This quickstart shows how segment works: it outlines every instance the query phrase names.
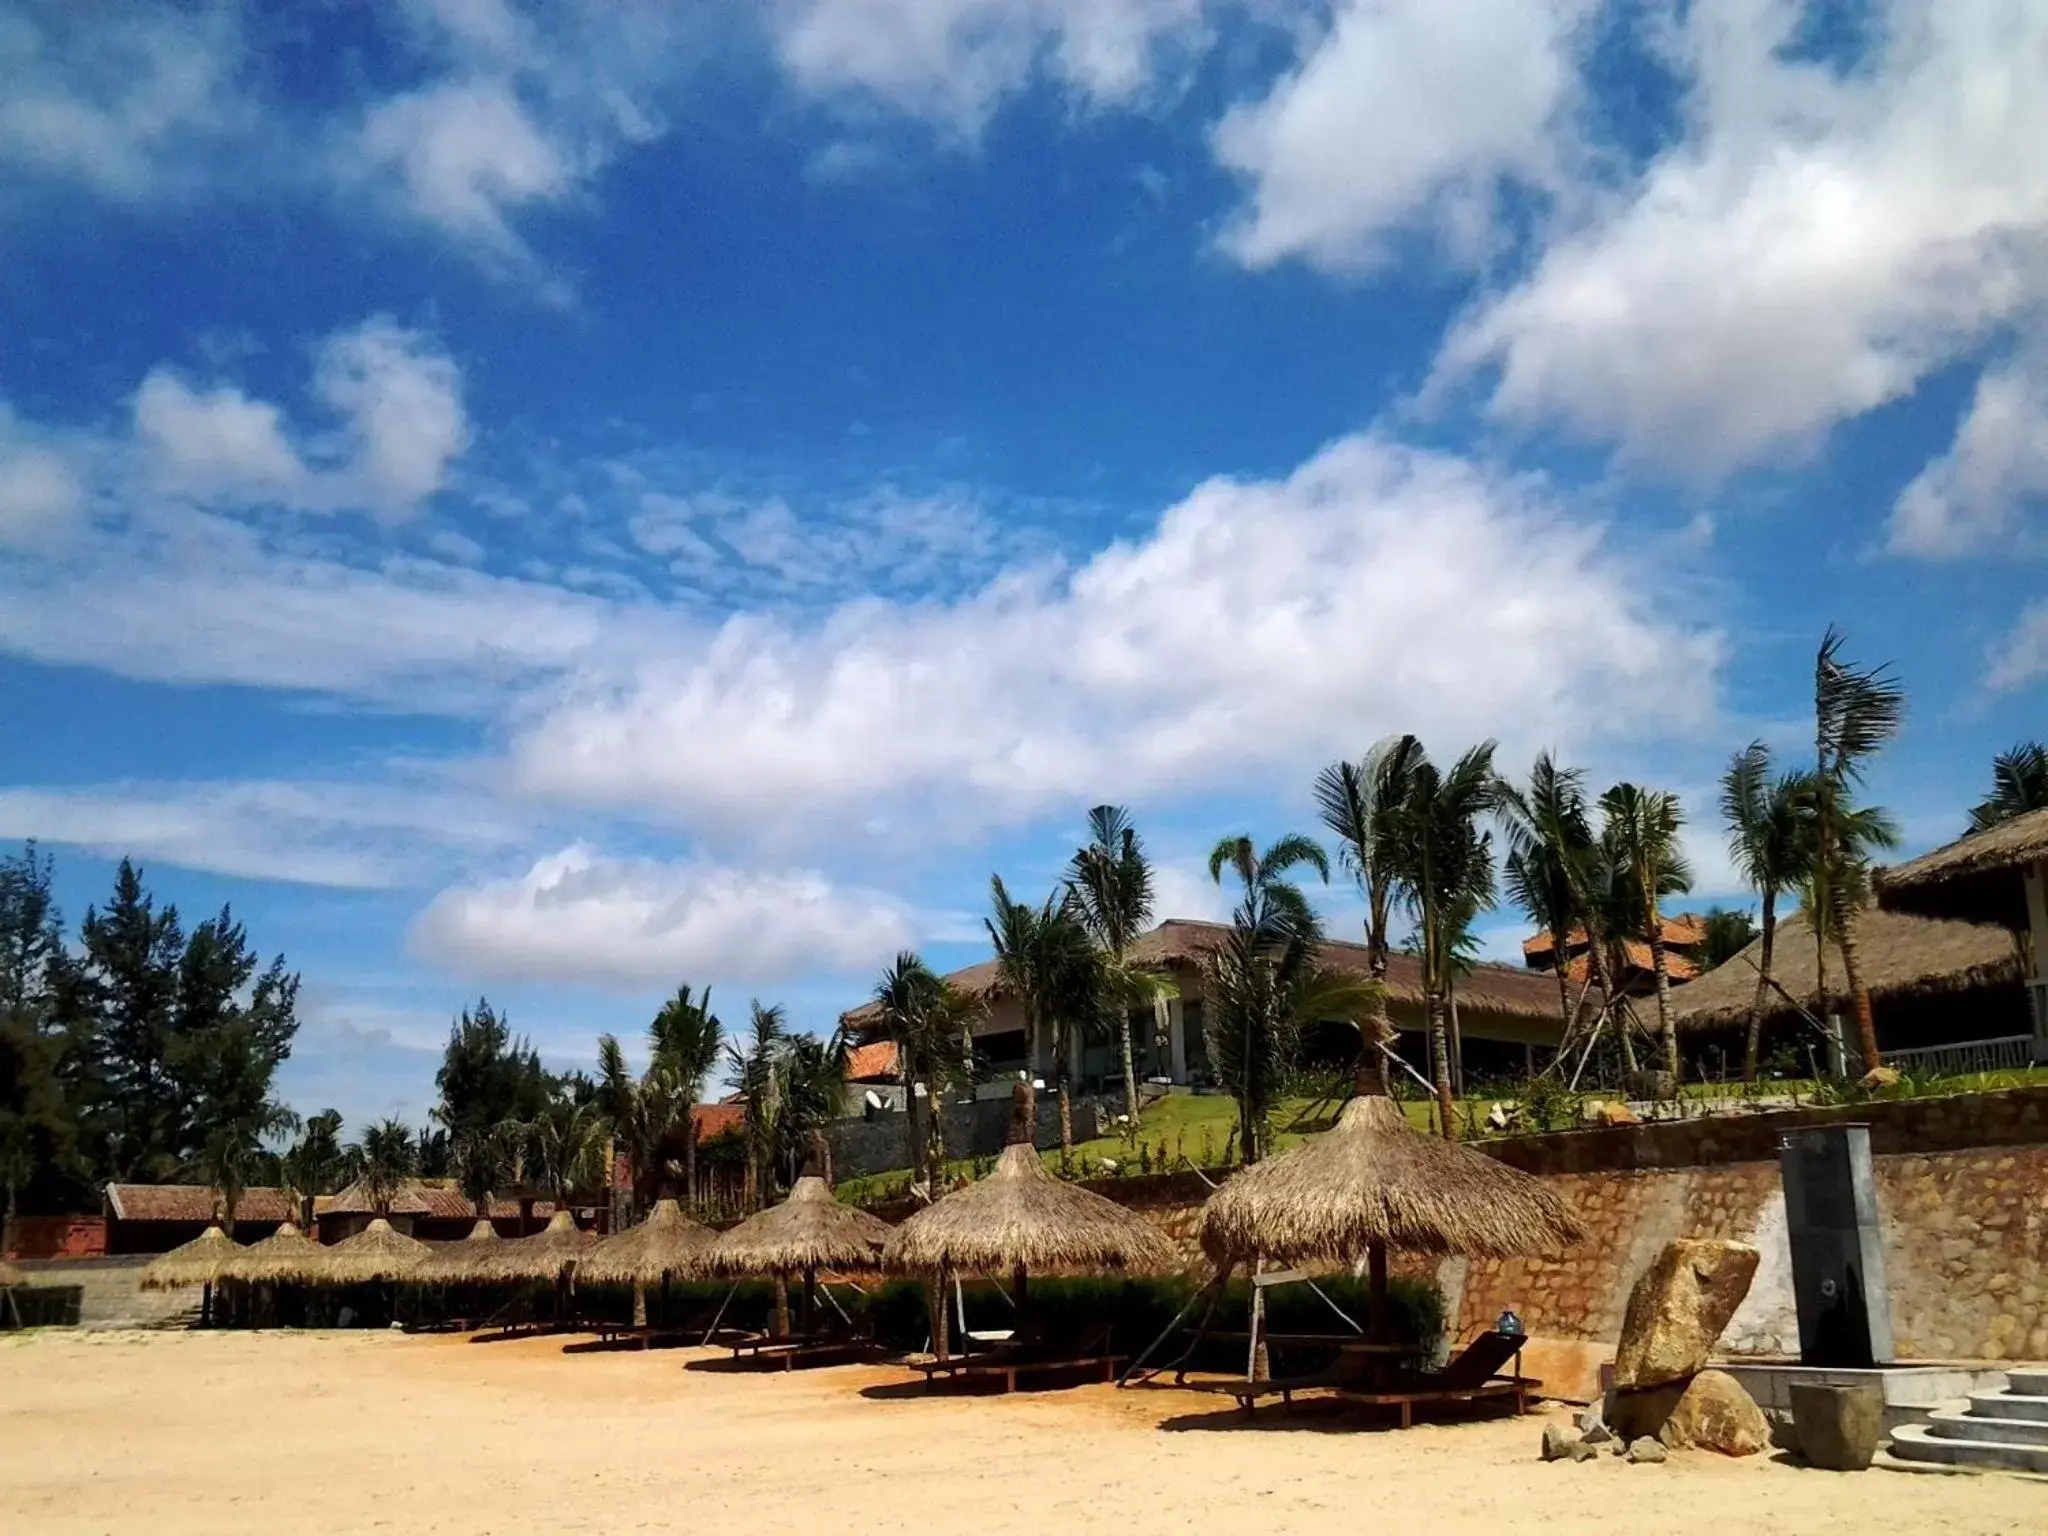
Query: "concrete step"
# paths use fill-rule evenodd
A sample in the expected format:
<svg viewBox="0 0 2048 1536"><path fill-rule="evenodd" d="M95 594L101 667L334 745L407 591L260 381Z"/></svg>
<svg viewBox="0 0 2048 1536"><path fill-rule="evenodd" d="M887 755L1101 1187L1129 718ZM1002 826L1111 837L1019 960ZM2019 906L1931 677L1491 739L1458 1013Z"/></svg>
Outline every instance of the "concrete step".
<svg viewBox="0 0 2048 1536"><path fill-rule="evenodd" d="M2007 1391L2020 1395L2048 1397L2048 1369L2014 1369L2007 1372Z"/></svg>
<svg viewBox="0 0 2048 1536"><path fill-rule="evenodd" d="M2048 1395L2039 1396L2020 1394L2012 1391L2000 1392L1978 1391L1969 1395L1970 1411L1973 1415L2004 1419L2024 1419L2048 1422Z"/></svg>
<svg viewBox="0 0 2048 1536"><path fill-rule="evenodd" d="M1935 1434L1929 1425L1906 1424L1893 1434L1890 1450L1893 1456L1908 1461L1938 1463L1989 1470L2004 1470L2033 1473L2048 1473L2048 1445L2027 1445L1988 1440L1952 1438Z"/></svg>
<svg viewBox="0 0 2048 1536"><path fill-rule="evenodd" d="M1928 1417L1928 1428L1933 1435L1940 1438L1977 1440L2048 1446L2048 1421L1990 1417L1977 1408L1967 1413L1953 1408L1936 1408Z"/></svg>

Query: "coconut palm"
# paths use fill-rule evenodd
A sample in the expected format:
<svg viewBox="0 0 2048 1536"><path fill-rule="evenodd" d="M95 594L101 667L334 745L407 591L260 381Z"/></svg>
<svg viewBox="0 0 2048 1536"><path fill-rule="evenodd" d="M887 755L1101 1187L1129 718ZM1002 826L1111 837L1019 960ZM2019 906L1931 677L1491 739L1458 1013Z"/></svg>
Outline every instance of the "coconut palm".
<svg viewBox="0 0 2048 1536"><path fill-rule="evenodd" d="M971 1021L973 1006L914 953L901 952L875 988L873 999L878 1015L875 1032L895 1045L898 1073L906 1094L907 1167L926 1170L932 1188L944 1159L940 1108L944 1091L972 1082ZM927 1109L920 1110L919 1084L924 1086Z"/></svg>
<svg viewBox="0 0 2048 1536"><path fill-rule="evenodd" d="M365 1128L360 1140L349 1149L348 1155L352 1173L370 1204L373 1217L388 1218L394 1198L416 1169L416 1148L412 1130L397 1118L386 1118Z"/></svg>
<svg viewBox="0 0 2048 1536"><path fill-rule="evenodd" d="M1691 874L1678 841L1684 814L1676 796L1625 782L1613 786L1601 797L1602 835L1613 867L1622 878L1619 887L1631 901L1643 938L1650 950L1665 1071L1671 1075L1674 1092L1678 1081L1679 1063L1675 1016L1671 1008L1668 960L1662 936L1660 897L1690 890Z"/></svg>
<svg viewBox="0 0 2048 1536"><path fill-rule="evenodd" d="M634 1074L615 1035L601 1034L598 1044L598 1105L604 1119L604 1133L631 1168L635 1214L672 1193L673 1169L670 1155L689 1125L691 1105L684 1099L672 1070L657 1054L643 1073Z"/></svg>
<svg viewBox="0 0 2048 1536"><path fill-rule="evenodd" d="M757 999L750 1001L750 1015L746 1033L725 1043L727 1082L745 1098L743 1134L747 1158L748 1203L755 1210L772 1203L773 1169L782 1084L781 1057L787 1037L785 1010L779 1005L765 1006Z"/></svg>
<svg viewBox="0 0 2048 1536"><path fill-rule="evenodd" d="M1398 819L1394 879L1417 924L1429 1026L1430 1051L1441 1133L1450 1140L1457 1136L1448 1032L1448 1009L1457 931L1493 902L1491 838L1478 824L1500 802L1499 781L1493 767L1494 742L1488 740L1468 750L1446 771L1438 769L1418 746Z"/></svg>
<svg viewBox="0 0 2048 1536"><path fill-rule="evenodd" d="M306 1118L298 1138L280 1161L280 1174L285 1187L293 1193L299 1213L299 1227L311 1230L315 1197L336 1192L347 1181L348 1155L339 1138L344 1118L338 1110L326 1109Z"/></svg>
<svg viewBox="0 0 2048 1536"><path fill-rule="evenodd" d="M1773 773L1769 748L1758 740L1734 755L1722 779L1721 806L1734 865L1762 903L1757 983L1746 1028L1743 1073L1745 1082L1755 1083L1759 1068L1761 1026L1771 985L1779 896L1801 889L1811 877L1815 852L1812 776L1799 772Z"/></svg>
<svg viewBox="0 0 2048 1536"><path fill-rule="evenodd" d="M1613 994L1606 975L1604 946L1594 941L1598 923L1590 896L1598 851L1583 788L1583 770L1559 767L1549 752L1536 758L1526 791L1502 781L1496 811L1506 831L1509 851L1502 867L1508 895L1551 937L1564 1031L1561 1046L1572 1036L1582 1002L1575 1006L1570 991L1570 947L1576 933L1587 937L1589 979L1599 983L1605 1000Z"/></svg>
<svg viewBox="0 0 2048 1536"><path fill-rule="evenodd" d="M1355 880L1366 907L1364 926L1369 972L1379 987L1361 1058L1360 1084L1383 1094L1391 1092L1385 1049L1396 1036L1386 1010L1384 985L1389 953L1389 917L1396 884L1394 875L1398 855L1399 809L1406 801L1411 769L1422 748L1413 734L1378 742L1359 763L1339 761L1325 768L1316 780L1315 792L1323 825L1338 839L1338 864Z"/></svg>
<svg viewBox="0 0 2048 1536"><path fill-rule="evenodd" d="M1817 859L1826 877L1829 920L1841 955L1865 1071L1881 1065L1870 998L1862 973L1856 933L1856 909L1847 895L1855 880L1849 869L1856 855L1848 846L1846 824L1855 811L1853 796L1870 758L1897 734L1903 722L1906 695L1888 666L1860 667L1841 658L1845 635L1830 626L1817 653L1815 671L1816 750L1814 794Z"/></svg>
<svg viewBox="0 0 2048 1536"><path fill-rule="evenodd" d="M1067 886L1074 908L1097 948L1103 982L1103 1005L1113 1012L1123 1077L1126 1119L1131 1137L1137 1134L1139 1113L1130 1020L1132 1008L1171 996L1170 984L1155 973L1132 967L1127 962L1128 947L1151 923L1153 911L1152 869L1125 808L1101 804L1090 812L1090 842L1076 852L1070 864Z"/></svg>
<svg viewBox="0 0 2048 1536"><path fill-rule="evenodd" d="M1058 1099L1062 1171L1071 1171L1073 1146L1071 1096L1073 1043L1077 1035L1096 1032L1103 1020L1106 983L1097 953L1073 900L1064 892L1049 896L1039 908L1012 900L999 874L991 877L991 917L984 919L1004 986L1018 1001L1025 1020L1026 1039L1036 1043L1042 1029L1051 1034L1055 1086Z"/></svg>
<svg viewBox="0 0 2048 1536"><path fill-rule="evenodd" d="M1970 812L1968 831L1979 832L2018 815L2048 807L2048 746L2029 739L1994 757L1992 792Z"/></svg>
<svg viewBox="0 0 2048 1536"><path fill-rule="evenodd" d="M779 1113L777 1117L775 1159L784 1183L793 1186L807 1159L815 1155L825 1128L840 1117L846 1098L847 1039L840 1031L827 1038L805 1035L790 1036L783 1045L780 1062ZM819 1172L831 1182L826 1169Z"/></svg>
<svg viewBox="0 0 2048 1536"><path fill-rule="evenodd" d="M683 1132L683 1186L687 1200L697 1199L696 1161L698 1142L695 1108L720 1061L724 1043L723 1024L712 1011L709 987L696 997L686 982L668 999L649 1026L651 1057L664 1065L685 1108Z"/></svg>

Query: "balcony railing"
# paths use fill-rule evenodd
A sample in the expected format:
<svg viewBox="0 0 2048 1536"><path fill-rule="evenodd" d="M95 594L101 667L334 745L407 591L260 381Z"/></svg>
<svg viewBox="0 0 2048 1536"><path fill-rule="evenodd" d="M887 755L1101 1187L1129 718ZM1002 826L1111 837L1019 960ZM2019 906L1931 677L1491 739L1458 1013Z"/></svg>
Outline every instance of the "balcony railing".
<svg viewBox="0 0 2048 1536"><path fill-rule="evenodd" d="M2022 1070L2033 1064L2039 1043L2037 1035L2029 1034L1947 1045L1886 1051L1886 1064L1918 1075L1949 1077L1991 1072Z"/></svg>

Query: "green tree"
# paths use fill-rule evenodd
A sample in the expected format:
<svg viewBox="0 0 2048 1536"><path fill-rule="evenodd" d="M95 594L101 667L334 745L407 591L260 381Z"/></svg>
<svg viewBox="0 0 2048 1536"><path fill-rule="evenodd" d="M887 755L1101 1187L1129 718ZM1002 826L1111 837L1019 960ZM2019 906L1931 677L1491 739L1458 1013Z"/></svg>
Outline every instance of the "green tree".
<svg viewBox="0 0 2048 1536"><path fill-rule="evenodd" d="M782 1050L779 1111L776 1128L776 1160L784 1187L793 1185L812 1149L813 1139L841 1117L846 1099L847 1042L843 1034L836 1031L829 1039L801 1033L787 1037Z"/></svg>
<svg viewBox="0 0 2048 1536"><path fill-rule="evenodd" d="M60 919L52 894L53 865L30 842L19 857L0 858L0 1189L5 1189L4 1221L0 1221L0 1253L11 1247L13 1224L23 1192L41 1182L48 1198L59 1196L61 1184L78 1171L76 1110L63 1073L67 1039L55 1020L53 985L64 964Z"/></svg>
<svg viewBox="0 0 2048 1536"><path fill-rule="evenodd" d="M1153 913L1153 873L1125 807L1099 804L1090 812L1090 842L1075 853L1069 868L1068 885L1073 907L1097 948L1104 1006L1111 1011L1120 1053L1128 1137L1135 1138L1140 1126L1130 1018L1133 1007L1163 1001L1172 991L1162 976L1129 965L1129 946L1151 925Z"/></svg>
<svg viewBox="0 0 2048 1536"><path fill-rule="evenodd" d="M1594 1029L1615 998L1600 918L1593 897L1601 856L1585 798L1583 771L1559 766L1548 751L1536 757L1526 790L1502 781L1496 810L1506 830L1509 851L1502 867L1508 895L1551 937L1563 1024L1562 1046L1572 1043L1586 991L1575 1002L1570 991L1570 948L1581 933L1587 941L1589 982L1599 987L1602 1000Z"/></svg>
<svg viewBox="0 0 2048 1536"><path fill-rule="evenodd" d="M1760 897L1761 915L1758 973L1745 1033L1744 1082L1755 1083L1759 1070L1762 1020L1768 1011L1777 933L1777 904L1780 897L1799 890L1810 879L1815 856L1814 787L1810 776L1799 772L1774 773L1769 748L1758 740L1733 756L1721 782L1721 807L1733 863L1744 880Z"/></svg>
<svg viewBox="0 0 2048 1536"><path fill-rule="evenodd" d="M1316 780L1315 793L1323 823L1338 840L1340 866L1352 876L1366 904L1364 934L1371 977L1379 985L1362 1044L1359 1090L1369 1087L1383 1095L1392 1092L1386 1049L1397 1038L1386 1008L1384 984L1390 950L1389 922L1396 888L1401 808L1408 798L1411 770L1422 749L1414 736L1406 735L1381 741L1358 763L1340 761L1325 768Z"/></svg>
<svg viewBox="0 0 2048 1536"><path fill-rule="evenodd" d="M973 1070L970 1036L973 1006L913 952L901 952L876 986L872 998L878 1017L870 1032L895 1046L899 1076L904 1086L908 1168L925 1170L929 1188L936 1193L938 1172L944 1161L941 1108L945 1091L971 1083Z"/></svg>
<svg viewBox="0 0 2048 1536"><path fill-rule="evenodd" d="M676 1093L684 1104L683 1187L689 1200L698 1197L696 1172L698 1141L695 1108L721 1058L724 1042L723 1025L712 1011L709 987L696 997L686 982L667 1000L650 1025L650 1052L672 1079Z"/></svg>
<svg viewBox="0 0 2048 1536"><path fill-rule="evenodd" d="M341 1141L342 1114L330 1107L306 1118L297 1139L282 1157L280 1172L285 1186L292 1192L299 1210L299 1225L310 1232L313 1224L313 1207L316 1197L337 1192L349 1179L349 1156Z"/></svg>
<svg viewBox="0 0 2048 1536"><path fill-rule="evenodd" d="M434 1077L440 1100L431 1114L451 1137L451 1156L459 1145L465 1165L475 1170L513 1158L517 1133L501 1128L527 1125L547 1106L553 1089L550 1078L528 1040L513 1035L508 1022L482 997L473 1009L466 1009L452 1022L441 1065Z"/></svg>
<svg viewBox="0 0 2048 1536"><path fill-rule="evenodd" d="M1399 855L1394 875L1417 925L1428 1016L1433 1080L1437 1098L1440 1132L1448 1139L1457 1139L1448 1021L1458 935L1493 899L1490 835L1480 830L1479 823L1499 802L1499 780L1493 769L1494 742L1486 741L1464 753L1447 771L1439 770L1418 747L1400 817Z"/></svg>
<svg viewBox="0 0 2048 1536"><path fill-rule="evenodd" d="M1843 659L1840 651L1847 637L1830 626L1817 653L1815 671L1816 763L1813 784L1817 862L1829 907L1828 920L1841 955L1865 1071L1882 1065L1868 989L1863 978L1857 932L1857 906L1850 899L1858 880L1848 824L1855 812L1854 794L1862 785L1869 760L1901 730L1906 695L1888 666L1862 667Z"/></svg>
<svg viewBox="0 0 2048 1536"><path fill-rule="evenodd" d="M414 1176L416 1168L416 1146L412 1129L396 1118L387 1118L366 1127L359 1141L349 1148L346 1155L350 1170L370 1204L374 1215L388 1218L394 1200L407 1180Z"/></svg>
<svg viewBox="0 0 2048 1536"><path fill-rule="evenodd" d="M775 1153L778 1148L783 1086L782 1057L787 1038L785 1010L779 1005L765 1006L756 999L751 1001L747 1033L726 1043L727 1082L743 1096L746 1110L741 1133L746 1147L749 1205L760 1210L773 1203Z"/></svg>
<svg viewBox="0 0 2048 1536"><path fill-rule="evenodd" d="M1991 793L1970 812L1968 832L1980 832L2016 816L2048 807L2048 748L2038 741L2029 739L1994 757Z"/></svg>
<svg viewBox="0 0 2048 1536"><path fill-rule="evenodd" d="M1106 986L1098 954L1073 900L1065 891L1051 896L1038 908L1012 899L999 875L991 876L991 915L985 920L1003 985L1018 1001L1025 1020L1026 1039L1036 1045L1041 1029L1051 1033L1060 1129L1062 1171L1071 1173L1073 1144L1071 1102L1074 1037L1098 1030L1107 1011L1104 1001Z"/></svg>
<svg viewBox="0 0 2048 1536"><path fill-rule="evenodd" d="M1663 939L1660 897L1690 890L1691 874L1678 839L1684 816L1676 796L1625 782L1613 786L1601 798L1602 838L1637 922L1632 927L1650 949L1664 1066L1675 1088L1679 1080L1679 1055L1675 1015L1671 1009L1668 958Z"/></svg>

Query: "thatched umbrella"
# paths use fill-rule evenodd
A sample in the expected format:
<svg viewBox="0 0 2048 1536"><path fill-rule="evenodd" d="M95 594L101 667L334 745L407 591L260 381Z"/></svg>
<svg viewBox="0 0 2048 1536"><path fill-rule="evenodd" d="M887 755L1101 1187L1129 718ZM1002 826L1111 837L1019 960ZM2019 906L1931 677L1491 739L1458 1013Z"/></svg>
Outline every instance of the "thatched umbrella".
<svg viewBox="0 0 2048 1536"><path fill-rule="evenodd" d="M671 1276L686 1276L701 1272L706 1253L718 1236L713 1230L684 1216L676 1199L659 1199L644 1221L600 1241L577 1266L580 1278L601 1282L631 1284L634 1288L634 1326L645 1324L645 1287L660 1286L665 1316L667 1287Z"/></svg>
<svg viewBox="0 0 2048 1536"><path fill-rule="evenodd" d="M465 1238L430 1245L428 1254L415 1269L411 1277L415 1283L448 1285L483 1281L484 1262L503 1242L489 1218L479 1218Z"/></svg>
<svg viewBox="0 0 2048 1536"><path fill-rule="evenodd" d="M723 1233L701 1256L702 1272L732 1277L767 1275L784 1287L790 1275L803 1275L805 1288L805 1325L810 1326L818 1272L875 1273L881 1269L883 1251L892 1231L889 1224L864 1211L838 1201L820 1171L823 1161L815 1138L812 1156L786 1199Z"/></svg>
<svg viewBox="0 0 2048 1536"><path fill-rule="evenodd" d="M157 1290L182 1288L197 1285L202 1287L201 1323L211 1323L212 1317L213 1286L224 1277L225 1267L241 1250L217 1224L208 1227L199 1237L152 1260L142 1271L140 1282L142 1289Z"/></svg>
<svg viewBox="0 0 2048 1536"><path fill-rule="evenodd" d="M1181 1268L1179 1256L1154 1227L1128 1208L1048 1174L1033 1143L1036 1098L1029 1084L1013 1088L1011 1138L990 1176L946 1195L896 1228L884 1257L890 1272L937 1275L942 1293L946 1275L957 1273L1009 1276L1021 1321L1029 1274L1114 1273L1157 1273Z"/></svg>
<svg viewBox="0 0 2048 1536"><path fill-rule="evenodd" d="M273 1235L233 1254L222 1269L222 1278L254 1284L304 1284L318 1277L327 1251L318 1241L305 1235L295 1223L286 1220Z"/></svg>
<svg viewBox="0 0 2048 1536"><path fill-rule="evenodd" d="M377 1217L358 1233L337 1244L322 1248L308 1278L317 1283L334 1286L410 1281L429 1250L427 1245L395 1230L385 1218Z"/></svg>
<svg viewBox="0 0 2048 1536"><path fill-rule="evenodd" d="M595 1248L596 1236L578 1228L568 1208L556 1209L542 1232L493 1244L478 1241L482 1251L470 1278L493 1281L559 1281Z"/></svg>
<svg viewBox="0 0 2048 1536"><path fill-rule="evenodd" d="M1329 1133L1235 1174L1207 1201L1201 1232L1203 1249L1226 1271L1238 1263L1261 1260L1286 1266L1320 1262L1354 1263L1362 1253L1369 1258L1373 1337L1384 1344L1388 1335L1386 1254L1390 1248L1437 1255L1501 1256L1558 1249L1583 1235L1565 1202L1540 1181L1478 1151L1414 1130L1397 1104L1383 1096L1352 1098Z"/></svg>

